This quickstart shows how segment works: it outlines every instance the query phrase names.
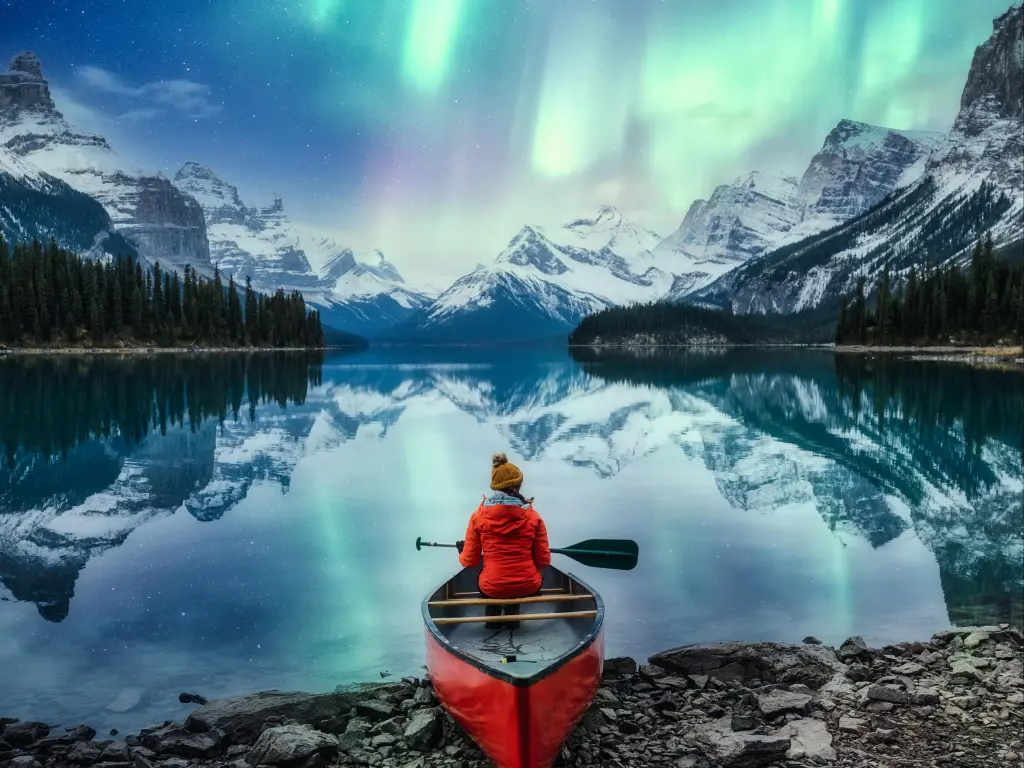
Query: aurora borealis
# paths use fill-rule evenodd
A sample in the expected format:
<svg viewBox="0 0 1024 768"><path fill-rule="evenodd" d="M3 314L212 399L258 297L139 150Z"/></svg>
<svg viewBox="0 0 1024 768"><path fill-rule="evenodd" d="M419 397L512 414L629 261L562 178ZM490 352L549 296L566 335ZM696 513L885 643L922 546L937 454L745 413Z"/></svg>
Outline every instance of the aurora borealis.
<svg viewBox="0 0 1024 768"><path fill-rule="evenodd" d="M946 129L954 118L973 51L990 34L992 18L1006 10L1009 0L407 0L184 0L175 3L98 0L35 2L0 0L0 46L7 57L24 48L39 53L61 108L84 129L106 133L122 153L170 176L186 159L204 162L235 183L248 204L263 204L277 191L294 218L320 227L359 247L381 247L406 273L451 277L492 258L524 222L555 223L610 202L664 235L677 225L690 202L749 169L801 172L829 129L843 117L901 129ZM152 101L159 82L175 81L192 109L175 109L173 100Z"/></svg>

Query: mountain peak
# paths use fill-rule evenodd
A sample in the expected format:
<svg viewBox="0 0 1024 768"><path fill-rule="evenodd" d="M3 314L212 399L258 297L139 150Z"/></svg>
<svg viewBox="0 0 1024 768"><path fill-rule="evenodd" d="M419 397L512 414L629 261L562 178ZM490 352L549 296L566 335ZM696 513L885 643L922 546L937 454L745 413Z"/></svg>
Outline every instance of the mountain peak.
<svg viewBox="0 0 1024 768"><path fill-rule="evenodd" d="M1004 116L1024 120L1024 4L1016 4L993 21L993 35L976 49L961 99L961 110L965 109L987 97L994 99L1000 113Z"/></svg>
<svg viewBox="0 0 1024 768"><path fill-rule="evenodd" d="M39 81L43 81L41 63L37 56L31 52L27 51L15 55L11 61L9 69L10 73L26 76L27 78Z"/></svg>
<svg viewBox="0 0 1024 768"><path fill-rule="evenodd" d="M178 171L174 177L174 181L177 182L187 179L198 179L216 182L223 182L224 180L215 172L210 167L194 161L187 161Z"/></svg>

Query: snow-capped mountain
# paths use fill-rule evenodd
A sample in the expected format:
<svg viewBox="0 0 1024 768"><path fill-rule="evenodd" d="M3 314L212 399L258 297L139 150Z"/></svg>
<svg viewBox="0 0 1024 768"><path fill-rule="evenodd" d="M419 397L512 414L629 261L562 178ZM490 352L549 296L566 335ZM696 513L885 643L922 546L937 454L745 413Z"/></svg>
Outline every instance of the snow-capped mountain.
<svg viewBox="0 0 1024 768"><path fill-rule="evenodd" d="M363 335L372 335L406 318L429 302L430 295L406 286L400 272L377 251L373 263L358 263L351 249L340 246L328 238L314 236L290 220L279 197L268 207L247 207L240 198L236 187L202 164L189 161L176 173L173 184L199 202L206 220L212 261L227 276L233 276L238 283L251 276L255 290L271 294L279 288L300 291L308 301L318 306L326 325ZM314 263L322 266L319 272L313 267Z"/></svg>
<svg viewBox="0 0 1024 768"><path fill-rule="evenodd" d="M695 200L678 230L657 247L656 256L672 254L690 260L693 266L681 273L667 298L681 299L751 259L784 245L820 233L867 211L898 187L907 185L922 175L928 152L941 142L941 133L898 131L844 119L831 131L799 180L793 177L757 172L717 188L708 200Z"/></svg>
<svg viewBox="0 0 1024 768"><path fill-rule="evenodd" d="M1021 173L1021 159L1024 155L1024 107L1022 103L1024 68L1024 7L1017 5L995 20L993 36L976 50L961 100L960 110L950 133L897 177L898 164L885 177L901 187L865 213L812 237L785 244L752 260L686 298L697 303L731 307L737 313L791 312L837 303L840 295L850 292L858 275L865 275L871 284L885 261L898 270L925 263L964 257L972 245L988 230L998 246L1014 243L1024 235L1024 180ZM828 195L828 203L846 211L864 208L866 200L850 207L848 194ZM924 175L910 182L918 166Z"/></svg>
<svg viewBox="0 0 1024 768"><path fill-rule="evenodd" d="M424 310L391 332L396 338L472 342L524 341L563 336L586 315L609 306L658 299L671 287L675 275L659 267L652 251L661 238L637 226L612 206L603 206L594 218L572 220L553 232L537 226L524 226L492 264L481 267L458 280Z"/></svg>
<svg viewBox="0 0 1024 768"><path fill-rule="evenodd" d="M28 162L30 166L64 182L70 187L96 200L102 205L117 231L133 244L141 256L179 270L187 263L204 271L211 267L204 215L195 200L183 194L162 176L149 174L123 161L103 137L77 133L56 108L38 58L29 52L14 56L7 74L0 75L0 147Z"/></svg>

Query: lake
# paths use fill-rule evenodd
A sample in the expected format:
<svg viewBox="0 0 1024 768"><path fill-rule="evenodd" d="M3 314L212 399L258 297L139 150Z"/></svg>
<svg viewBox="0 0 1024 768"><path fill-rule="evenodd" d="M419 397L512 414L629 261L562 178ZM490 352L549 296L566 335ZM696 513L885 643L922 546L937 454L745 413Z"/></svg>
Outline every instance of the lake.
<svg viewBox="0 0 1024 768"><path fill-rule="evenodd" d="M369 350L354 354L0 358L0 715L128 730L184 715L181 691L214 698L271 688L325 691L344 683L420 673L424 658L420 600L457 567L454 550L415 550L415 538L455 541L488 486L491 452L504 451L521 469L555 547L594 537L636 539L641 564L632 572L595 570L554 557L601 592L607 603L607 654L640 656L685 643L735 639L797 642L811 634L832 645L858 633L873 645L924 638L951 624L1022 622L1024 378L1021 373L797 350L720 350L634 355L556 350Z"/></svg>

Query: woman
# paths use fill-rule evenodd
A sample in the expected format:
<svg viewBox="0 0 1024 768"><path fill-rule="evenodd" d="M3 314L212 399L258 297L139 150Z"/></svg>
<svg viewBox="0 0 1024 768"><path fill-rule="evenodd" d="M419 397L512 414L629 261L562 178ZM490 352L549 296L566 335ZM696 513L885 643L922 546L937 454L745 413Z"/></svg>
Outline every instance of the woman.
<svg viewBox="0 0 1024 768"><path fill-rule="evenodd" d="M545 525L532 506L533 498L525 499L520 493L524 474L503 454L493 454L490 489L494 492L484 499L469 521L465 540L457 542L460 562L464 567L473 567L484 561L478 584L485 598L518 598L538 594L542 581L541 570L550 565L550 553ZM486 606L486 616L500 616L504 607L506 615L519 615L519 605ZM489 622L484 625L487 629L517 628L520 622Z"/></svg>

